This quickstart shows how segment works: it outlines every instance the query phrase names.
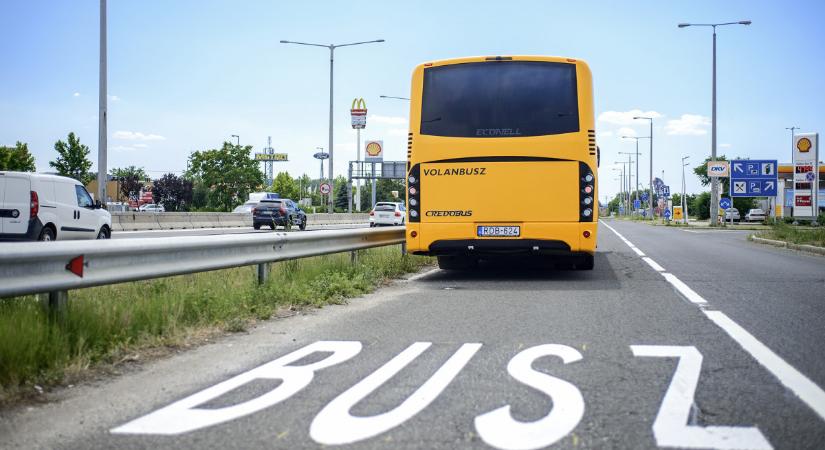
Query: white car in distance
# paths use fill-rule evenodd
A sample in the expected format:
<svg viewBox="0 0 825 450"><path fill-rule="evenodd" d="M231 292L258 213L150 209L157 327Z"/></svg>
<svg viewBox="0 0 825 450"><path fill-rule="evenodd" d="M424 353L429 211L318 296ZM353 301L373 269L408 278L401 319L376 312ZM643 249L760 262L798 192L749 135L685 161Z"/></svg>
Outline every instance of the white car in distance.
<svg viewBox="0 0 825 450"><path fill-rule="evenodd" d="M369 213L369 221L370 227L381 226L385 225L389 226L398 225L404 225L405 223L406 209L403 203L397 202L377 202L375 206Z"/></svg>
<svg viewBox="0 0 825 450"><path fill-rule="evenodd" d="M144 204L139 207L139 212L144 212L161 213L165 212L165 207L161 204Z"/></svg>

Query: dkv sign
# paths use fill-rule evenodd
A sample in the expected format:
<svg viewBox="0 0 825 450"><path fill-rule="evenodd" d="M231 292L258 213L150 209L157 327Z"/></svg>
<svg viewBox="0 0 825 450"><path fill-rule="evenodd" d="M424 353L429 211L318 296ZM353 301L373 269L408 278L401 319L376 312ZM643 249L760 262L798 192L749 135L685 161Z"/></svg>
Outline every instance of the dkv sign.
<svg viewBox="0 0 825 450"><path fill-rule="evenodd" d="M709 177L729 177L730 175L729 165L727 161L709 161L707 164L707 172Z"/></svg>

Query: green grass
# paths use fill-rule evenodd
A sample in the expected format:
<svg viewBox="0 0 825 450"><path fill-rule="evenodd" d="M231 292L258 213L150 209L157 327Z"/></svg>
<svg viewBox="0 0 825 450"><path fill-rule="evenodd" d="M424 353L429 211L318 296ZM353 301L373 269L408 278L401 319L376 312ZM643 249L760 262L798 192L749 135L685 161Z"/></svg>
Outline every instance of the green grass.
<svg viewBox="0 0 825 450"><path fill-rule="evenodd" d="M770 230L756 234L757 237L782 241L798 244L804 244L825 247L825 227L820 227L814 228L795 226L779 222L772 226Z"/></svg>
<svg viewBox="0 0 825 450"><path fill-rule="evenodd" d="M184 346L214 333L243 331L256 321L268 319L280 311L342 303L348 298L370 292L390 278L414 271L431 262L428 258L410 256L402 257L397 246L360 251L357 265L351 264L349 253L275 263L271 264L270 278L266 284L258 287L256 266L238 268L71 291L68 310L62 322L51 320L36 296L0 299L0 404L10 402L33 391L34 385L49 386L82 376L91 369L117 363L137 351Z"/></svg>

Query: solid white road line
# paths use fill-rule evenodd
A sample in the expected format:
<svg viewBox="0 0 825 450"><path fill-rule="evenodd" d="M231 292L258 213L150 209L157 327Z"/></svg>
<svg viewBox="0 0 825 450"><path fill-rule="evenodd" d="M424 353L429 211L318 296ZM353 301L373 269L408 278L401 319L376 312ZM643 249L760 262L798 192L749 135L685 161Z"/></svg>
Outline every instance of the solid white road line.
<svg viewBox="0 0 825 450"><path fill-rule="evenodd" d="M414 275L408 278L399 280L400 281L415 281L425 277L428 276L438 273L442 270L438 268L434 268L425 272Z"/></svg>
<svg viewBox="0 0 825 450"><path fill-rule="evenodd" d="M706 300L674 275L666 272L664 268L648 257L641 258L658 272L687 299L693 303L701 306L705 315L724 331L761 365L777 378L782 384L796 394L798 398L806 404L825 421L825 391L771 350L765 345L723 313L718 311L709 311L705 309L709 304ZM636 246L628 240L612 227L600 220L601 224L608 228L630 247L635 250Z"/></svg>
<svg viewBox="0 0 825 450"><path fill-rule="evenodd" d="M793 392L825 421L825 392L818 386L762 343L747 331L723 313L719 311L703 311L705 315L722 329L748 353L777 378L782 384Z"/></svg>
<svg viewBox="0 0 825 450"><path fill-rule="evenodd" d="M663 272L666 270L665 269L653 260L650 258L645 256L641 258L655 270L658 272Z"/></svg>

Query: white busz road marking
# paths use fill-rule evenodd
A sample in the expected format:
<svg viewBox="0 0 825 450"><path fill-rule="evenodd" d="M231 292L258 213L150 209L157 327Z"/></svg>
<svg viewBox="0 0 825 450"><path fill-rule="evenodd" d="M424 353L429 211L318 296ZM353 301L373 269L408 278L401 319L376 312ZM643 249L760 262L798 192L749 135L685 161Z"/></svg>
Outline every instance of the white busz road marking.
<svg viewBox="0 0 825 450"><path fill-rule="evenodd" d="M684 296L691 302L700 306L703 313L714 323L724 331L760 364L779 380L784 386L790 390L825 421L825 392L816 384L792 366L730 318L722 312L707 310L708 302L674 275L666 272L662 269L659 273ZM630 247L636 249L634 245L611 226L607 225L604 221L600 221L602 225L608 228Z"/></svg>
<svg viewBox="0 0 825 450"><path fill-rule="evenodd" d="M353 341L319 341L111 430L112 433L173 435L193 431L237 419L275 405L289 398L309 385L317 370L325 369L353 358L362 350L362 343ZM366 417L353 417L348 411L394 377L432 345L428 342L416 342L383 366L328 403L315 417L310 426L310 437L318 443L329 445L354 443L371 438L401 425L423 410L435 400L482 347L479 343L464 344L421 386L398 406L388 412ZM479 415L474 420L475 429L484 442L495 448L509 450L528 450L546 447L561 440L577 427L584 415L585 405L582 394L574 384L533 369L532 365L538 358L556 355L565 365L582 360L582 355L574 348L557 344L545 344L528 348L515 355L506 368L513 379L550 397L553 406L546 416L531 422L514 420L509 404ZM630 346L635 357L679 357L680 361L652 428L658 444L685 448L770 449L770 445L757 428L687 426L688 418L700 372L702 355L693 347L651 346ZM259 378L283 380L276 388L253 399L231 406L215 409L202 409L198 407ZM303 366L292 365L311 354L324 352L331 353L319 361Z"/></svg>

